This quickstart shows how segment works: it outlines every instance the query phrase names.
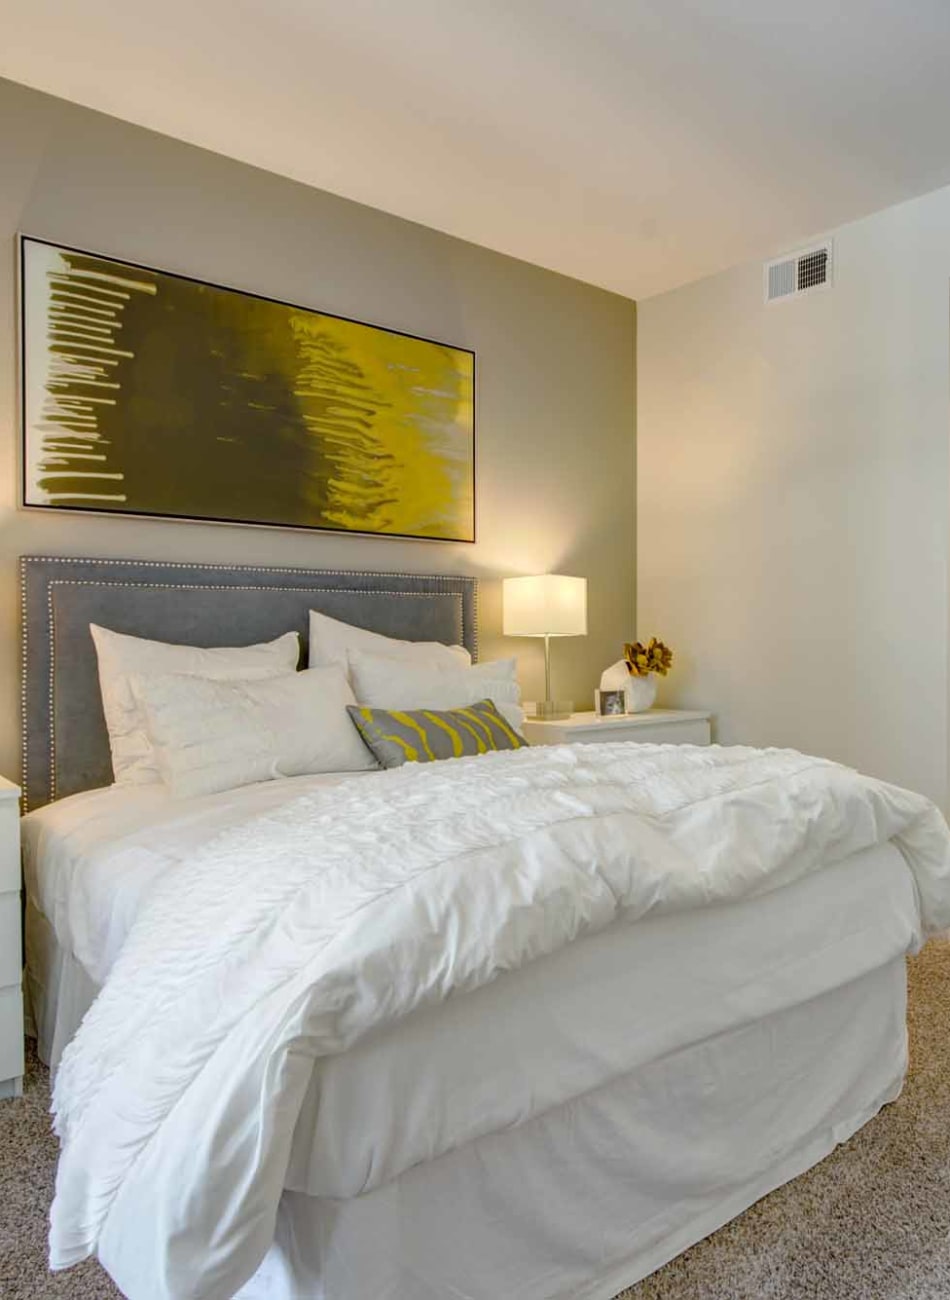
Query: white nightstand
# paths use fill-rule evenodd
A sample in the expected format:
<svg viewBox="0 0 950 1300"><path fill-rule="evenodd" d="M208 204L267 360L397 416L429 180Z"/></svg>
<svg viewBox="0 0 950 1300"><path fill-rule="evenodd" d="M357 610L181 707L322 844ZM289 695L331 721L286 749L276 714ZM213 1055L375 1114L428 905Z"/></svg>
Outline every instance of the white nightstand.
<svg viewBox="0 0 950 1300"><path fill-rule="evenodd" d="M569 743L595 743L627 741L708 745L711 741L710 712L654 709L636 714L602 717L592 712L576 713L565 719L545 721L529 718L524 721L523 732L530 745Z"/></svg>
<svg viewBox="0 0 950 1300"><path fill-rule="evenodd" d="M24 1024L22 994L21 918L21 872L19 826L19 787L0 777L0 1099L21 1095L24 1066Z"/></svg>

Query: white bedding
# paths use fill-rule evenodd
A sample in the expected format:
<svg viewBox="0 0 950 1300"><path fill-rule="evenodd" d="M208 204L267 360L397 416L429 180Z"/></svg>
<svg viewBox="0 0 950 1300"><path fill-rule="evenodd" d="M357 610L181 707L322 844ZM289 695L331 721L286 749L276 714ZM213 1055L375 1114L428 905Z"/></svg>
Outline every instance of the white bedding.
<svg viewBox="0 0 950 1300"><path fill-rule="evenodd" d="M187 801L174 801L162 784L114 786L74 795L28 814L21 822L25 882L28 899L49 922L62 949L76 958L92 981L101 987L148 893L173 866L185 860L213 836L246 819L283 804L291 794L315 790L362 777L365 772L306 776L262 783Z"/></svg>
<svg viewBox="0 0 950 1300"><path fill-rule="evenodd" d="M64 1146L53 1213L52 1258L61 1267L96 1248L118 1281L138 1297L227 1295L256 1268L272 1239L277 1206L288 1172L301 1176L296 1131L316 1060L329 1059L382 1033L418 1008L485 985L504 970L506 983L552 967L567 943L601 932L619 926L651 914L673 921L702 906L732 906L804 880L824 865L895 838L912 872L924 930L950 923L950 863L946 827L927 801L831 765L790 753L606 745L525 751L360 777L358 783L293 799L267 818L243 825L171 869L150 890L103 992L63 1062L55 1094ZM728 1015L768 1015L783 986L779 977L770 996L719 1000ZM471 1138L450 1115L443 1139L452 1146ZM603 1083L616 1062L599 1061ZM788 984L808 978L807 962Z"/></svg>
<svg viewBox="0 0 950 1300"><path fill-rule="evenodd" d="M701 1042L825 994L919 946L920 923L912 877L893 845L879 845L772 894L724 906L714 925L704 913L689 912L647 919L635 926L613 925L459 999L424 1008L342 1054L318 1060L302 1106L284 1187L313 1196L348 1199L382 1186L406 1171L488 1134L504 1132L689 1044Z"/></svg>
<svg viewBox="0 0 950 1300"><path fill-rule="evenodd" d="M371 1035L349 1052L317 1061L304 1101L285 1185L309 1195L339 1197L361 1194L413 1166L480 1134L517 1123L670 1050L831 990L917 946L922 934L913 879L896 847L886 843L860 853L783 889L721 908L714 926L702 910L646 919L638 927L614 926L451 1003L423 1008L396 1026ZM59 945L75 954L94 985L77 1012L69 1001L63 1011L72 1033L112 965L136 915L161 875L238 819L277 806L293 791L315 790L346 779L345 775L264 784L183 805L164 797L159 787L111 788L72 797L29 815L23 828L30 898L55 924Z"/></svg>

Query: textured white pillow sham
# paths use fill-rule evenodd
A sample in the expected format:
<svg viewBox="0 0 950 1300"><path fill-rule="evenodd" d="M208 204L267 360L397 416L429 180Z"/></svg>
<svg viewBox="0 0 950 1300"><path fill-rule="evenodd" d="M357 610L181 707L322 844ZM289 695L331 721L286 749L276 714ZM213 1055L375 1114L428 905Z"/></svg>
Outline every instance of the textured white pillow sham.
<svg viewBox="0 0 950 1300"><path fill-rule="evenodd" d="M471 655L462 645L447 646L439 642L413 642L392 638L351 625L311 609L309 616L309 667L320 667L335 664L341 666L349 676L349 655L351 650L419 663L450 667L468 667L471 663Z"/></svg>
<svg viewBox="0 0 950 1300"><path fill-rule="evenodd" d="M346 705L356 702L340 668L314 669L269 679L225 681L178 675L131 679L132 688L144 712L162 778L175 798L195 797L262 781L313 773L363 771L378 766L346 713Z"/></svg>
<svg viewBox="0 0 950 1300"><path fill-rule="evenodd" d="M115 783L120 785L157 783L161 780L146 727L144 715L128 681L133 675L141 679L159 675L198 675L215 680L264 679L296 672L300 649L298 633L289 632L271 642L242 647L203 648L158 642L119 633L90 623L90 631L96 648L102 702L109 737Z"/></svg>
<svg viewBox="0 0 950 1300"><path fill-rule="evenodd" d="M353 650L349 656L351 683L358 703L387 710L449 709L468 706L487 698L492 700L509 723L520 731L524 720L524 713L520 706L521 693L517 680L517 660L513 658L464 666L423 665Z"/></svg>

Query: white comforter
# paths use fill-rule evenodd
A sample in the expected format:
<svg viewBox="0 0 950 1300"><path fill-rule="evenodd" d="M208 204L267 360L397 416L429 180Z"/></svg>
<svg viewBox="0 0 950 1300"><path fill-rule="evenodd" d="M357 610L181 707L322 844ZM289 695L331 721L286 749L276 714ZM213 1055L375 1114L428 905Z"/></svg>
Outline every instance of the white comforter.
<svg viewBox="0 0 950 1300"><path fill-rule="evenodd" d="M916 880L925 930L950 927L950 837L938 811L926 799L791 752L604 745L526 750L372 775L335 790L288 798L286 806L226 833L158 885L132 929L100 997L62 1061L53 1102L63 1146L51 1227L51 1263L62 1268L95 1251L135 1300L229 1297L255 1270L270 1243L296 1122L315 1058L335 1054L419 1006L479 986L616 920L704 906L774 889L878 842L897 841Z"/></svg>

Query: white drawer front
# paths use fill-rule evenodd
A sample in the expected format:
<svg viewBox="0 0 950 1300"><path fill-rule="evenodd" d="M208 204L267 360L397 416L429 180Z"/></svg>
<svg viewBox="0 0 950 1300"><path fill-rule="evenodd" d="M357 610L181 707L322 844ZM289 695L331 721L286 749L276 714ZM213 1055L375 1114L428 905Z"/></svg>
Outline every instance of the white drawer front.
<svg viewBox="0 0 950 1300"><path fill-rule="evenodd" d="M578 731L567 731L557 736L558 741L589 744L626 742L690 744L708 745L710 741L709 722L698 720L686 722L658 722L654 724L639 724L627 727L615 726ZM555 743L553 737L549 743Z"/></svg>
<svg viewBox="0 0 950 1300"><path fill-rule="evenodd" d="M567 731L558 738L559 743L581 743L585 744L618 743L639 738L631 732L612 727L587 731Z"/></svg>
<svg viewBox="0 0 950 1300"><path fill-rule="evenodd" d="M24 1028L22 1002L19 988L0 990L0 1081L21 1077L24 1069Z"/></svg>
<svg viewBox="0 0 950 1300"><path fill-rule="evenodd" d="M594 744L628 742L690 744L707 745L711 743L710 721L701 718L685 720L661 720L623 725L613 724L576 727L534 723L528 719L524 725L524 736L532 746L571 743Z"/></svg>
<svg viewBox="0 0 950 1300"><path fill-rule="evenodd" d="M0 802L0 892L20 889L21 874L19 830L19 803L15 800L5 799Z"/></svg>
<svg viewBox="0 0 950 1300"><path fill-rule="evenodd" d="M639 726L616 738L647 743L664 743L706 745L710 744L710 728L708 722L699 720L689 722L663 723Z"/></svg>
<svg viewBox="0 0 950 1300"><path fill-rule="evenodd" d="M0 893L0 988L10 985L19 985L21 980L21 903L19 893Z"/></svg>

